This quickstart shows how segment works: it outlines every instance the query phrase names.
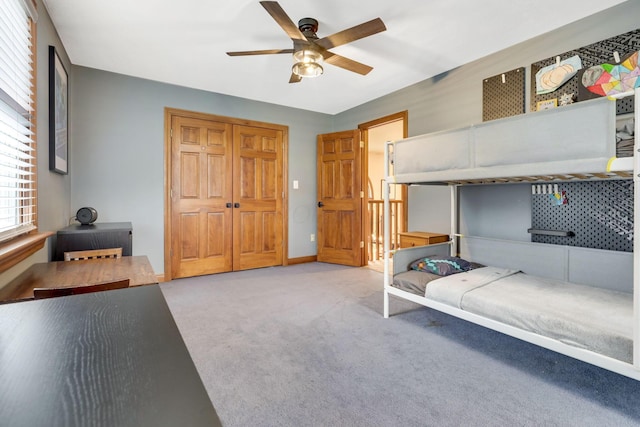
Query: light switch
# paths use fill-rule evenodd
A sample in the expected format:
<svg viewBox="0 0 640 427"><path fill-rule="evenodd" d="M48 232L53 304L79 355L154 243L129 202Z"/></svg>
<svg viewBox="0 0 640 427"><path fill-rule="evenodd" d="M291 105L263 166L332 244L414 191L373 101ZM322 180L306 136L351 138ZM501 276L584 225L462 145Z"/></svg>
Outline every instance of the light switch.
<svg viewBox="0 0 640 427"><path fill-rule="evenodd" d="M299 189L299 181L297 180L293 180L293 189Z"/></svg>

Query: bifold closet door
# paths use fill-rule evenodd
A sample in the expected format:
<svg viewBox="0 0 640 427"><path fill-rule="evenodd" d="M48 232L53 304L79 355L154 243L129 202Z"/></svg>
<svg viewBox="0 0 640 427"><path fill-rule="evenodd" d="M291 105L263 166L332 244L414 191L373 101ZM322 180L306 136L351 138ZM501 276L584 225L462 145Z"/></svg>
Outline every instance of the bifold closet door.
<svg viewBox="0 0 640 427"><path fill-rule="evenodd" d="M172 276L178 278L230 271L233 265L232 236L233 209L231 204L232 200L232 148L233 128L231 124L188 117L173 116L171 134L172 178L171 187L172 223L171 248Z"/></svg>
<svg viewBox="0 0 640 427"><path fill-rule="evenodd" d="M283 264L283 199L284 195L283 160L284 152L283 131L264 127L244 125L193 117L174 115L171 120L171 180L170 184L171 222L170 253L172 278L177 278L279 265Z"/></svg>
<svg viewBox="0 0 640 427"><path fill-rule="evenodd" d="M283 131L258 127L234 125L233 130L234 153L233 158L233 270L241 270L279 265L283 263L283 220L282 215L284 190L283 173Z"/></svg>

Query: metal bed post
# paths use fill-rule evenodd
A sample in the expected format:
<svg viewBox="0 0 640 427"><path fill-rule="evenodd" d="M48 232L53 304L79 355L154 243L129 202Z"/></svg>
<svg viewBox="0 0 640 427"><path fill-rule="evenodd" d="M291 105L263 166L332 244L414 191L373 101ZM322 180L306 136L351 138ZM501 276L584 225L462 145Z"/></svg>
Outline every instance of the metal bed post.
<svg viewBox="0 0 640 427"><path fill-rule="evenodd" d="M634 141L633 164L634 202L634 223L633 227L634 231L633 256L633 317L634 321L633 328L633 364L636 369L640 369L640 140L640 88L635 88L634 113Z"/></svg>
<svg viewBox="0 0 640 427"><path fill-rule="evenodd" d="M451 226L450 235L451 240L450 255L453 256L457 256L458 254L458 213L458 185L450 185L451 199Z"/></svg>
<svg viewBox="0 0 640 427"><path fill-rule="evenodd" d="M384 301L383 314L384 318L389 318L389 294L387 290L388 286L390 286L389 280L390 274L389 267L390 245L390 203L389 199L390 193L390 186L389 181L391 153L390 153L393 143L387 140L384 153L384 174L385 178L383 181L383 246L384 259L383 257L384 291L383 295Z"/></svg>

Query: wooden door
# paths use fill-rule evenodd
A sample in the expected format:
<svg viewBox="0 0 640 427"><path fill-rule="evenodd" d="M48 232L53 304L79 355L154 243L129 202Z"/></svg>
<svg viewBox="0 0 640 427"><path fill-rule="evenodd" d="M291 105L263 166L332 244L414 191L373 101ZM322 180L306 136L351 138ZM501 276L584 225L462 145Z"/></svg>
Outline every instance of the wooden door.
<svg viewBox="0 0 640 427"><path fill-rule="evenodd" d="M258 127L235 125L234 133L233 199L234 203L233 216L233 269L238 270L281 265L283 260L283 225L282 214L284 191L283 172L283 131Z"/></svg>
<svg viewBox="0 0 640 427"><path fill-rule="evenodd" d="M360 142L360 133L357 129L329 134L319 135L317 143L317 193L318 197L317 222L318 261L354 266L363 266L364 250L362 214L364 200L362 168L362 148Z"/></svg>
<svg viewBox="0 0 640 427"><path fill-rule="evenodd" d="M170 184L171 222L171 240L170 253L172 278L188 277L226 271L230 271L232 267L232 183L230 178L232 170L232 125L227 123L173 115L171 121L171 180Z"/></svg>

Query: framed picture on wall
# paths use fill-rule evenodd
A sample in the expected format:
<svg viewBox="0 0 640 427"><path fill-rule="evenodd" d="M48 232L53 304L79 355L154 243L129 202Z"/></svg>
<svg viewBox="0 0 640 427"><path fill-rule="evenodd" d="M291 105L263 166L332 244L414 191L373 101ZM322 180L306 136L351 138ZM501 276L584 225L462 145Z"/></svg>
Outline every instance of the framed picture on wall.
<svg viewBox="0 0 640 427"><path fill-rule="evenodd" d="M68 75L56 51L54 46L49 46L49 170L62 174L68 174Z"/></svg>

